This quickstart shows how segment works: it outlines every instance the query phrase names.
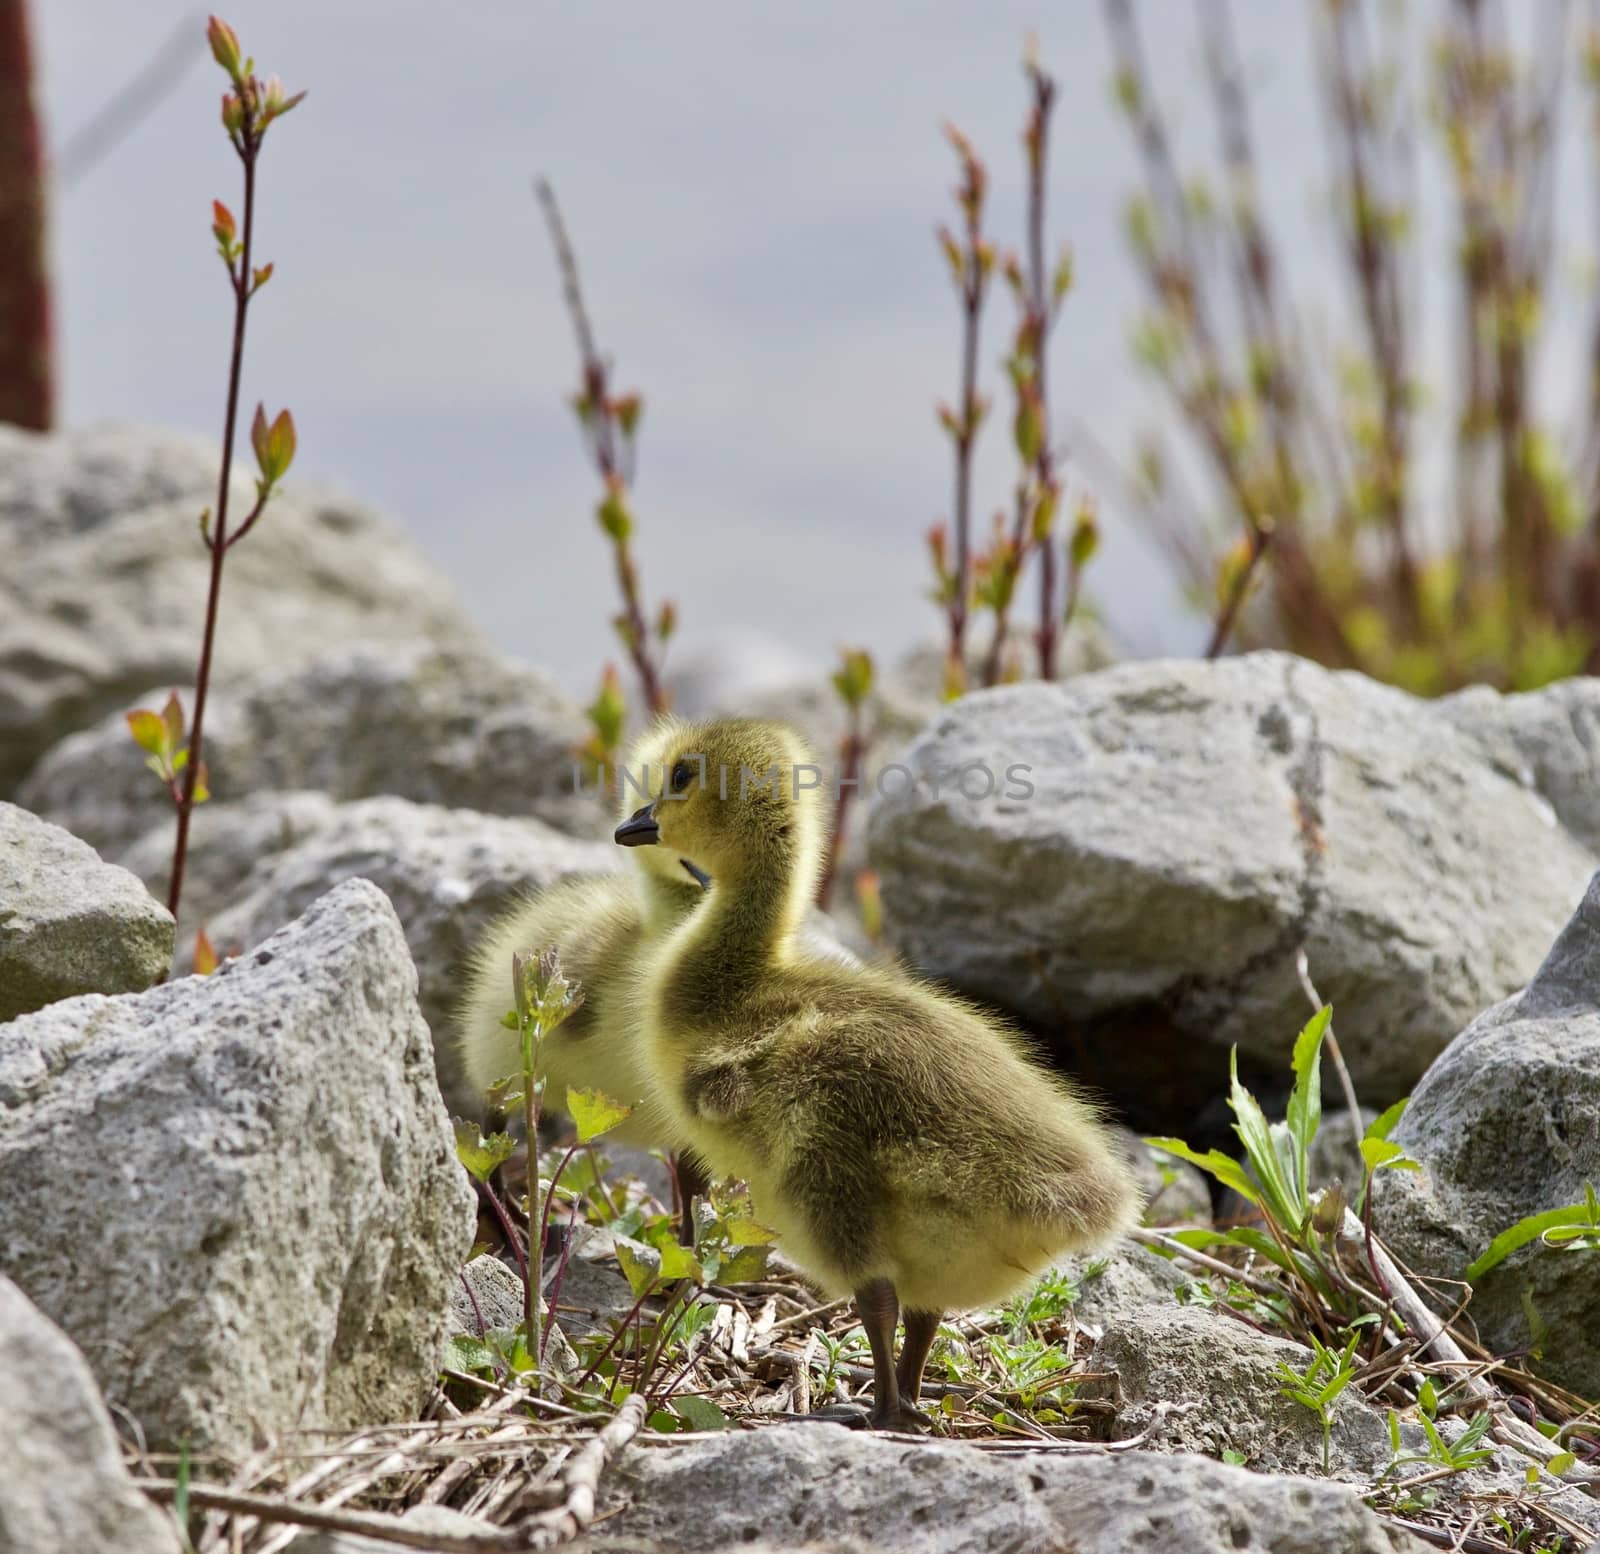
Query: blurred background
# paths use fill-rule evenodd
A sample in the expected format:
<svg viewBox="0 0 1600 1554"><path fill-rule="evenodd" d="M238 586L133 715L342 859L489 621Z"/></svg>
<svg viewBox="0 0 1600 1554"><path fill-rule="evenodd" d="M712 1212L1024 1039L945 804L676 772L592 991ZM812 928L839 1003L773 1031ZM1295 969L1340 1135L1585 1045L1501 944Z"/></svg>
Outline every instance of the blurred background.
<svg viewBox="0 0 1600 1554"><path fill-rule="evenodd" d="M1069 242L1073 283L1049 336L1047 416L1057 484L1055 609L1065 608L1071 534L1093 515L1081 590L1123 654L1203 651L1227 610L1234 645L1276 641L1430 691L1473 678L1528 684L1590 663L1594 513L1592 262L1596 205L1586 12L1554 0L1506 13L1466 0L1412 6L1308 3L969 5L641 8L627 14L496 1L462 9L401 0L236 0L227 14L257 57L310 99L275 130L260 174L260 252L277 274L253 310L244 399L293 404L303 475L333 477L404 523L500 644L585 692L617 646L611 545L594 520L599 480L571 412L579 364L532 178L548 176L561 202L613 388L643 393L630 544L651 602L677 601L676 650L711 632L750 627L822 667L848 642L886 658L947 636L924 535L953 512L952 445L934 406L958 405L962 310L934 229L960 234L959 162L940 125L958 124L988 172L982 225L998 250L979 346L980 388L995 401L973 455L972 548L984 549L993 511L1037 517L1041 485L1021 498L1009 355L1020 315L999 270L1026 239L1027 38L1054 86L1046 168L1048 263ZM230 300L208 232L212 197L235 198L238 168L216 121L221 78L204 48L204 13L175 0L35 0L31 13L47 157L60 421L132 418L218 434ZM1025 672L1037 584L1024 545L1009 672Z"/></svg>

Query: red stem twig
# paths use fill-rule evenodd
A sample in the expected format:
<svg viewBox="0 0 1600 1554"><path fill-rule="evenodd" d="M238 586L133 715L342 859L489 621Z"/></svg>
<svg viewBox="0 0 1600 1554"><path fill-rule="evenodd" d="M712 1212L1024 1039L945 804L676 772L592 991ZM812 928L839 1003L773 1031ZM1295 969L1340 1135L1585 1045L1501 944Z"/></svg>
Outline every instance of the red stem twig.
<svg viewBox="0 0 1600 1554"><path fill-rule="evenodd" d="M228 502L248 309L253 290L250 265L254 232L255 176L260 140L248 122L235 146L244 168L244 198L241 227L241 252L237 268L230 270L235 300L231 352L214 529L208 537L211 565L201 656L197 673L194 709L181 800L178 806L176 835L166 909L176 918L183 885L190 823L203 757L203 729L210 682L224 558L230 542L227 533ZM260 502L246 524L259 515Z"/></svg>

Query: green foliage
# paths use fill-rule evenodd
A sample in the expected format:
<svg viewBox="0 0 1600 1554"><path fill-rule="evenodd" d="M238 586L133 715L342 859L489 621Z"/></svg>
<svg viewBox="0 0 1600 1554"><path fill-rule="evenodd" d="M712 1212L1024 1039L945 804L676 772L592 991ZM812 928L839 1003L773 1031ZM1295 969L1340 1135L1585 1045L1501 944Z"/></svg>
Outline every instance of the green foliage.
<svg viewBox="0 0 1600 1554"><path fill-rule="evenodd" d="M510 1158L516 1147L515 1141L507 1134L498 1132L485 1136L476 1122L453 1118L456 1155L459 1161L472 1177L479 1182L486 1182L497 1168Z"/></svg>
<svg viewBox="0 0 1600 1554"><path fill-rule="evenodd" d="M176 692L171 692L160 714L144 708L124 714L133 740L146 754L146 765L168 788L177 804L182 802L178 779L189 764L191 752L185 741L185 714ZM205 802L209 797L205 767L203 762L196 777L192 803Z"/></svg>
<svg viewBox="0 0 1600 1554"><path fill-rule="evenodd" d="M1081 1288L1064 1268L1053 1266L1046 1271L1032 1288L1006 1305L1005 1314L1014 1335L1020 1333L1036 1323L1058 1319L1068 1314L1081 1296ZM1090 1282L1101 1275L1107 1265L1102 1259L1087 1266L1083 1283Z"/></svg>
<svg viewBox="0 0 1600 1554"><path fill-rule="evenodd" d="M617 1101L595 1089L575 1089L569 1087L566 1099L568 1113L575 1122L578 1142L583 1145L591 1142L618 1126L632 1114L633 1107Z"/></svg>
<svg viewBox="0 0 1600 1554"><path fill-rule="evenodd" d="M1394 8L1352 0L1319 8L1322 45L1315 54L1331 170L1332 247L1354 308L1331 348L1307 351L1305 341L1326 335L1300 313L1297 276L1262 197L1250 120L1249 70L1229 27L1207 33L1206 81L1226 163L1213 174L1188 164L1199 137L1174 134L1149 76L1134 0L1108 4L1116 95L1141 159L1141 185L1127 204L1127 248L1145 283L1132 352L1163 390L1185 458L1160 460L1156 478L1135 484L1142 516L1167 547L1190 589L1247 646L1276 645L1431 696L1480 680L1519 690L1591 668L1600 646L1600 609L1593 590L1572 585L1600 564L1594 466L1600 399L1588 392L1559 430L1535 390L1567 309L1555 307L1548 190L1570 88L1563 61L1580 43L1563 12L1525 56L1513 28L1483 25L1476 5L1440 5L1422 91L1399 90L1422 43ZM1454 281L1451 396L1430 390L1417 266L1416 148L1432 134L1439 164L1441 254ZM1180 464L1205 482L1199 494L1165 476ZM1252 581L1261 584L1258 603L1239 612Z"/></svg>
<svg viewBox="0 0 1600 1554"><path fill-rule="evenodd" d="M1494 1449L1482 1444L1492 1426L1492 1417L1486 1412L1475 1415L1455 1442L1446 1442L1435 1421L1439 1401L1430 1382L1422 1390L1424 1395L1419 1397L1419 1421L1427 1443L1426 1453L1409 1453L1404 1452L1399 1419L1392 1408L1388 1414L1388 1429L1392 1457L1379 1482L1411 1466L1421 1465L1443 1469L1451 1473L1466 1471L1493 1459Z"/></svg>
<svg viewBox="0 0 1600 1554"><path fill-rule="evenodd" d="M594 701L584 709L591 731L576 752L592 779L603 771L615 772L618 765L626 721L627 707L619 676L614 665L607 663L603 669L601 682Z"/></svg>
<svg viewBox="0 0 1600 1554"><path fill-rule="evenodd" d="M1236 1048L1230 1056L1229 1105L1235 1116L1234 1129L1245 1149L1249 1172L1236 1160L1214 1148L1202 1155L1177 1138L1149 1137L1145 1143L1194 1164L1262 1210L1292 1240L1303 1238L1310 1213L1308 1152L1321 1121L1320 1053L1331 1016L1331 1006L1324 1006L1297 1036L1292 1059L1293 1083L1284 1124L1269 1124L1258 1102L1238 1078Z"/></svg>
<svg viewBox="0 0 1600 1554"><path fill-rule="evenodd" d="M1489 1247L1466 1270L1466 1280L1473 1283L1517 1251L1536 1239L1547 1248L1568 1251L1600 1251L1600 1202L1592 1184L1585 1183L1585 1202L1528 1216L1494 1238Z"/></svg>
<svg viewBox="0 0 1600 1554"><path fill-rule="evenodd" d="M1313 1359L1303 1372L1297 1372L1283 1360L1278 1362L1281 1394L1310 1410L1318 1419L1322 1432L1322 1467L1325 1474L1329 1473L1333 1404L1355 1378L1354 1354L1360 1339L1360 1332L1353 1334L1342 1350L1332 1350L1312 1337Z"/></svg>

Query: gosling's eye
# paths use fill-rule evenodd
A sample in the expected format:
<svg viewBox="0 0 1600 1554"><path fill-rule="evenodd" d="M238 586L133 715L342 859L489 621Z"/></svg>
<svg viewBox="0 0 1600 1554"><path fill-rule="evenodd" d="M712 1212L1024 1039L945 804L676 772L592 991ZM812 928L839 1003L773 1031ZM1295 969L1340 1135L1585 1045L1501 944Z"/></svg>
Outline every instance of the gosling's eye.
<svg viewBox="0 0 1600 1554"><path fill-rule="evenodd" d="M669 780L670 790L674 793L682 793L688 788L694 777L694 768L688 763L680 761L673 766Z"/></svg>

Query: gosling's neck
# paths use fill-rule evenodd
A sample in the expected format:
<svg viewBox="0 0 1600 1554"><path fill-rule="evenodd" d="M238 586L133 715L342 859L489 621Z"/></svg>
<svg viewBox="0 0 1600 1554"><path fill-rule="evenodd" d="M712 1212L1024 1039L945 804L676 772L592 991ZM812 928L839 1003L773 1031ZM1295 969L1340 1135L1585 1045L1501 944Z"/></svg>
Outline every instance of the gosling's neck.
<svg viewBox="0 0 1600 1554"><path fill-rule="evenodd" d="M682 922L685 916L703 902L702 888L686 877L683 884L667 880L656 874L641 871L639 885L643 924L646 936L652 940L663 937Z"/></svg>
<svg viewBox="0 0 1600 1554"><path fill-rule="evenodd" d="M665 1011L674 1025L691 1030L702 1027L744 1001L766 976L792 958L794 938L804 919L813 891L813 873L795 848L784 848L766 859L718 870L705 900L671 940L663 988Z"/></svg>

